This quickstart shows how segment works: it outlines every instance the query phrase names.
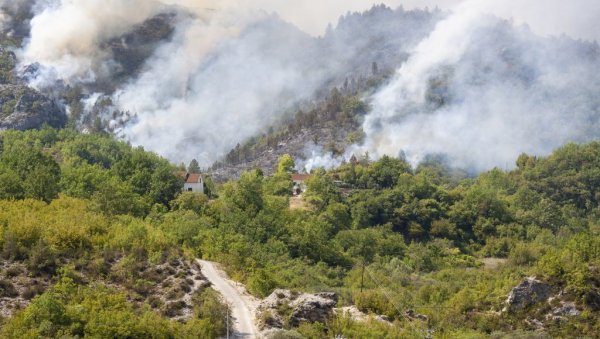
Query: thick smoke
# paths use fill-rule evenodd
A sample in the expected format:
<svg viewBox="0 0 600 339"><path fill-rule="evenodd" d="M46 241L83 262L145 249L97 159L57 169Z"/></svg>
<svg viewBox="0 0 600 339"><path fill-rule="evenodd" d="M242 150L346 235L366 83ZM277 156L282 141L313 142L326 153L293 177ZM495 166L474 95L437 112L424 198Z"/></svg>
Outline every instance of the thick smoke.
<svg viewBox="0 0 600 339"><path fill-rule="evenodd" d="M58 1L38 0L34 7L35 16L31 20L30 36L18 56L32 86L41 89L55 87L58 81L71 85L94 84L101 80L110 79L120 66L113 59L110 48L105 48L107 42L128 32L135 26L160 13L176 13L175 32L170 40L163 43L148 61L136 78L116 86L121 88L114 93L93 93L85 102L88 111L95 107L89 100L100 97L106 103L106 95L112 96L113 106L104 110L108 117L115 110L127 112L125 117L136 116L117 132L132 143L145 146L177 161L196 157L207 165L244 138L252 135L275 120L274 112L284 112L283 104L307 96L316 86L317 74L305 76L294 53L302 53L302 49L309 37L295 28L277 20L260 9L260 4L242 5L235 1L149 0L122 1L118 0ZM123 118L115 117L122 121L110 123L116 127L123 124ZM36 64L33 73L27 65ZM9 13L7 6L2 13Z"/></svg>
<svg viewBox="0 0 600 339"><path fill-rule="evenodd" d="M459 6L450 17L440 23L427 39L422 41L408 61L400 68L392 81L372 97L373 112L366 117L363 128L367 136L366 142L352 152L368 151L375 156L404 154L411 163L416 164L429 154L444 154L455 165L476 170L512 166L518 155L523 152L542 155L567 142L582 142L596 139L600 134L599 113L600 101L598 97L600 82L596 75L600 69L598 44L577 42L568 38L540 38L525 27L515 27L512 23L487 14L491 7L481 7L482 2L472 1Z"/></svg>
<svg viewBox="0 0 600 339"><path fill-rule="evenodd" d="M315 39L274 15L254 13L248 17L231 10L213 14L209 20L191 19L180 26L171 42L161 47L150 61L146 73L114 95L117 106L137 112L137 122L128 124L121 132L134 143L145 145L174 159L186 159L192 150L201 163L208 164L216 160L239 142L256 135L275 122L297 102L313 98L316 91L336 80L340 82L362 65L367 69L374 60L385 59L385 49L376 52L364 51L370 40L367 35L356 32L357 24L350 20L343 25L348 29L340 32L340 36ZM378 34L386 37L389 46L412 46L431 29L435 16L423 13L413 16L404 12L398 12L404 19L393 27L404 28L402 37L396 37L395 31L387 27ZM240 18L247 21L239 32L223 32L224 22L236 20L239 24ZM395 15L390 9L377 9L372 12L375 21L379 15ZM199 50L208 50L206 55L198 55ZM418 28L411 28L412 23L419 23ZM211 42L213 36L222 38ZM212 44L210 48L198 44Z"/></svg>
<svg viewBox="0 0 600 339"><path fill-rule="evenodd" d="M171 42L162 46L148 63L146 72L114 95L118 107L132 109L137 115L137 122L129 124L121 131L134 143L143 145L175 159L186 159L192 151L201 163L208 164L240 142L274 122L278 114L285 111L286 105L311 94L321 76L317 73L307 74L297 54L302 52L303 46L309 47L310 39L295 28L281 22L276 18L263 15L259 20L255 20L230 39L214 40L210 37L221 37L233 34L222 24L222 20L239 20L239 15L230 16L232 12L224 12L208 21L193 19L179 26ZM203 56L199 51L211 51Z"/></svg>
<svg viewBox="0 0 600 339"><path fill-rule="evenodd" d="M453 14L433 28L443 14L418 13L397 15L383 8L371 22L346 20L346 36L316 38L310 35L324 32L325 23L347 10L365 8L374 2L370 0L313 0L290 3L273 0L236 1L232 0L24 0L16 1L0 0L1 24L29 28L22 50L17 53L23 67L35 63L31 84L37 88L54 87L57 81L84 87L86 111L97 110L95 99L107 104L103 117L123 138L180 162L195 157L207 166L241 141L265 130L298 102L314 98L315 91L331 88L363 66L382 59L383 67L395 67L410 55L391 82L372 97L373 112L365 119L366 142L348 153L369 151L373 156L404 154L415 163L428 154L446 154L455 164L480 169L511 164L520 152L542 154L567 141L586 141L598 135L598 101L595 97L600 85L593 75L599 70L597 45L546 36L560 31L586 38L595 36L585 30L600 8L593 0L575 0L571 6L558 1L470 1L453 8ZM119 66L109 45L151 18L164 13L174 14L173 35L156 45L139 70L118 79ZM312 163L336 162L327 156L316 156ZM553 20L552 27L538 18L558 18L564 13L562 21ZM276 10L301 30L272 14ZM96 84L117 79L109 87ZM446 9L458 1L445 0ZM386 4L400 4L400 0L389 0ZM528 21L532 31L520 25ZM375 32L376 40L364 32ZM497 18L515 18L512 22ZM372 40L384 43L371 45ZM415 0L406 4L419 5Z"/></svg>
<svg viewBox="0 0 600 339"><path fill-rule="evenodd" d="M110 101L114 104L104 108L104 117L119 134L136 145L143 145L178 162L194 157L207 166L244 139L255 135L275 122L298 102L311 99L317 91L353 73L359 60L363 66L372 64L372 54L362 53L367 40L360 40L361 45L346 37L337 41L324 41L313 37L265 10L281 8L281 3L269 0L247 2L231 1L155 0L111 1L38 0L34 6L30 37L18 55L23 67L36 63L36 68L27 67L30 84L39 89L56 87L57 81L70 85L83 85L94 91L120 68L110 49L105 47L146 20L160 13L175 13L174 34L158 48L134 77L119 84L105 87L118 89L109 93L89 93L85 103L87 110L97 110L90 99L99 98L103 104ZM395 44L414 44L419 40L411 38L410 20L406 20L403 37L390 39ZM318 17L320 5L316 1L310 1L312 10L299 15ZM416 25L421 38L432 25Z"/></svg>
<svg viewBox="0 0 600 339"><path fill-rule="evenodd" d="M368 68L375 58L397 59L395 45L409 49L431 30L434 15L418 12L414 17L399 11L400 22L380 27L373 27L373 31L387 40L387 50L365 51L371 41L369 35L359 31L360 23L345 22L346 32L340 37L315 38L265 10L281 8L281 3L270 0L259 0L250 2L228 1L157 0L109 1L38 0L31 23L31 34L19 56L23 67L36 62L29 84L41 89L56 87L57 80L72 85L88 84L88 92L106 88L117 89L108 93L89 93L84 105L87 111L104 112L103 117L119 135L137 145L142 145L176 161L184 161L195 156L204 165L210 165L238 143L263 131L300 102L310 101L316 93L355 75L357 67ZM133 77L116 85L97 86L111 80L120 67L107 45L126 43L115 41L146 20L160 13L175 13L174 32L153 54ZM299 9L299 15L318 17L321 6L314 0L310 11ZM389 9L379 8L372 13L376 17L393 18L395 14ZM98 109L90 100L98 97L104 108ZM395 28L402 30L403 34L396 34Z"/></svg>
<svg viewBox="0 0 600 339"><path fill-rule="evenodd" d="M110 77L118 67L112 59L110 48L106 48L106 44L112 39L127 33L145 21L160 13L178 13L183 17L192 16L200 20L206 19L212 11L225 10L232 7L233 1L199 0L88 0L84 1L68 0L18 0L6 3L1 12L7 17L18 8L30 8L34 15L27 23L30 27L29 38L25 41L25 45L18 55L23 66L37 64L39 69L31 84L38 88L52 85L58 80L71 84L92 83L101 78ZM206 38L209 34L203 34L200 38ZM215 40L216 35L209 38ZM201 50L196 53L206 52Z"/></svg>
<svg viewBox="0 0 600 339"><path fill-rule="evenodd" d="M30 23L31 27L31 38L19 56L23 64L40 63L45 70L37 79L38 87L52 83L54 76L68 81L91 82L98 76L111 72L110 56L99 48L100 43L110 38L127 32L133 25L141 23L147 18L159 11L161 3L154 1L88 0L84 1L63 0L46 3L38 1L36 8L37 13Z"/></svg>
<svg viewBox="0 0 600 339"><path fill-rule="evenodd" d="M32 15L32 10L36 0L20 0L16 1L12 0L0 0L0 29L9 37L14 38L18 38L26 36L29 30L29 22L28 22Z"/></svg>

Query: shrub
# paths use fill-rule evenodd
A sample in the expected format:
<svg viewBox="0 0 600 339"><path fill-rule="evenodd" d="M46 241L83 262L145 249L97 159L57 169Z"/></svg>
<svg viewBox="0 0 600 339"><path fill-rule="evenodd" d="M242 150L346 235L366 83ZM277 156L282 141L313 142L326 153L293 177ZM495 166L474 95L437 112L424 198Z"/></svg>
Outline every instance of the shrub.
<svg viewBox="0 0 600 339"><path fill-rule="evenodd" d="M10 298L18 296L18 293L16 289L10 280L4 279L0 279L0 297L5 297Z"/></svg>
<svg viewBox="0 0 600 339"><path fill-rule="evenodd" d="M24 299L29 300L33 299L34 297L43 293L45 289L44 285L37 283L32 284L32 285L25 287L21 295Z"/></svg>
<svg viewBox="0 0 600 339"><path fill-rule="evenodd" d="M182 315L183 313L182 311L187 305L184 301L180 300L179 301L171 302L165 304L161 313L165 316L170 317L174 317Z"/></svg>
<svg viewBox="0 0 600 339"><path fill-rule="evenodd" d="M276 286L275 281L267 271L263 269L259 269L252 274L248 280L247 284L249 291L253 294L264 298L270 294Z"/></svg>
<svg viewBox="0 0 600 339"><path fill-rule="evenodd" d="M57 261L54 253L47 244L46 242L40 239L37 243L31 250L27 262L27 266L29 270L33 273L38 275L44 273L49 274L53 274L57 266Z"/></svg>

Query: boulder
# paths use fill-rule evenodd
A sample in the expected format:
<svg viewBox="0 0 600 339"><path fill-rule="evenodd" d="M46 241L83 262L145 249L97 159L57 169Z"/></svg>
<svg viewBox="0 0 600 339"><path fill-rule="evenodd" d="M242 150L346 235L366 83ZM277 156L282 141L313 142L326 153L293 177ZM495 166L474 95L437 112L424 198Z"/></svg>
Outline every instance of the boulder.
<svg viewBox="0 0 600 339"><path fill-rule="evenodd" d="M574 302L561 302L561 306L554 309L553 308L552 314L558 316L577 316L581 314L581 313L577 308Z"/></svg>
<svg viewBox="0 0 600 339"><path fill-rule="evenodd" d="M306 294L292 292L288 290L277 289L260 303L257 310L259 315L259 329L282 328L286 325L293 327L297 326L303 322L325 322L332 313L338 298L335 293L328 293Z"/></svg>
<svg viewBox="0 0 600 339"><path fill-rule="evenodd" d="M563 321L568 317L572 317L580 315L582 313L577 308L575 302L569 302L561 301L559 306L552 309L551 312L546 315L546 320L551 320L555 322L555 323L559 323Z"/></svg>
<svg viewBox="0 0 600 339"><path fill-rule="evenodd" d="M289 325L296 327L302 322L325 322L332 312L333 309L337 303L337 297L334 293L330 299L320 295L302 294L295 300L290 303L292 310L289 321Z"/></svg>
<svg viewBox="0 0 600 339"><path fill-rule="evenodd" d="M518 285L511 290L506 301L506 306L503 311L512 312L522 310L534 305L540 302L545 301L552 295L552 286L549 284L538 280L534 277L529 277L525 279Z"/></svg>

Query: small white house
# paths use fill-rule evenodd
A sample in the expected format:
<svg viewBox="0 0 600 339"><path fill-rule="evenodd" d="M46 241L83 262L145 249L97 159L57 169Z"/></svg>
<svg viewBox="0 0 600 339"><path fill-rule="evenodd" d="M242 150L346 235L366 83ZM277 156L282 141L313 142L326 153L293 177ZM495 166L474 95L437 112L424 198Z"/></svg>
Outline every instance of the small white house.
<svg viewBox="0 0 600 339"><path fill-rule="evenodd" d="M204 183L203 178L201 174L193 173L185 173L185 175L184 179L185 179L183 191L186 192L204 193Z"/></svg>
<svg viewBox="0 0 600 339"><path fill-rule="evenodd" d="M305 192L307 188L306 181L312 176L309 174L292 174L292 179L294 184L293 191L293 195L299 195Z"/></svg>

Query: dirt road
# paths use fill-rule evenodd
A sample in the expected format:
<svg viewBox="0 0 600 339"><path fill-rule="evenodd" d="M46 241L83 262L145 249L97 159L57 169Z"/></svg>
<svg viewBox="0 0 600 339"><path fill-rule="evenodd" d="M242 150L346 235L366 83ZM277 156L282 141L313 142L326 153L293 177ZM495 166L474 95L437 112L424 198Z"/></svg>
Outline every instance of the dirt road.
<svg viewBox="0 0 600 339"><path fill-rule="evenodd" d="M202 274L212 283L212 288L221 293L224 299L231 307L234 329L231 338L259 338L258 331L254 325L254 314L258 303L257 299L248 294L242 285L228 279L225 273L218 269L215 263L198 259L197 261L202 267Z"/></svg>

